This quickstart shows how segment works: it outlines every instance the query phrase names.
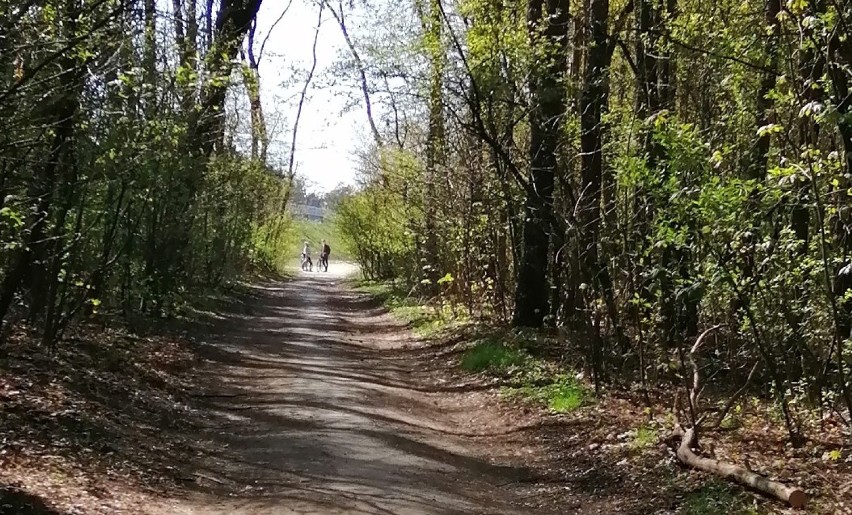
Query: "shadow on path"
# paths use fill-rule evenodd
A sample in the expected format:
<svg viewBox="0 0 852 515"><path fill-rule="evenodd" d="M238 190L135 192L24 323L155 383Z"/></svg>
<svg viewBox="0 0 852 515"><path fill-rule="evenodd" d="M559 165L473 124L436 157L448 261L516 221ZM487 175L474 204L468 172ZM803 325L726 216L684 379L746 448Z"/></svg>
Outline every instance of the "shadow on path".
<svg viewBox="0 0 852 515"><path fill-rule="evenodd" d="M512 505L503 485L534 480L526 469L493 465L477 457L471 438L487 435L465 433L455 423L469 408L439 401L455 389L425 386L421 379L431 371L416 359L404 327L363 296L344 289L336 276L302 276L290 282L256 286L242 296L243 302L217 314L210 340L205 344L206 370L211 380L207 391L199 394L199 400L213 416L200 432L204 437L198 459L190 465L196 492L191 498L162 509L177 513L421 513L530 513Z"/></svg>
<svg viewBox="0 0 852 515"><path fill-rule="evenodd" d="M62 512L57 511L47 506L44 500L38 497L22 491L14 487L6 486L0 486L0 515L62 515Z"/></svg>

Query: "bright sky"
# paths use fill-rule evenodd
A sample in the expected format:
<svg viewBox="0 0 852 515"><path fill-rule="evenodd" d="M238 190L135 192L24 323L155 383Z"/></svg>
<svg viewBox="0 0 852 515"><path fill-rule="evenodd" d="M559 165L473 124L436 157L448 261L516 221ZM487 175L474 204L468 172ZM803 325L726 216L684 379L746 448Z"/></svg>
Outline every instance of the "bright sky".
<svg viewBox="0 0 852 515"><path fill-rule="evenodd" d="M353 153L361 146L369 129L362 102L352 106L350 87L330 86L331 76L330 69L341 55L347 56L345 42L333 17L326 10L323 15L317 49L317 67L299 122L295 155L298 173L307 179L309 190L329 191L340 183L354 184L356 163ZM284 161L288 156L300 93L312 61L311 52L319 7L310 0L293 0L285 16L272 30L260 62L261 93L271 137L270 156L273 161ZM261 43L290 0L266 0L259 11L255 51L259 51Z"/></svg>

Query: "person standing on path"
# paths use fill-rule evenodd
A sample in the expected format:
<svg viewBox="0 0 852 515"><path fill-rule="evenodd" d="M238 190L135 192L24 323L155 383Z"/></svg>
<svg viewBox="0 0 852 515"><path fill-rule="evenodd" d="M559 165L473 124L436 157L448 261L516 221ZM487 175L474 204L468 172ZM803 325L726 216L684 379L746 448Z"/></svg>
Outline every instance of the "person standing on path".
<svg viewBox="0 0 852 515"><path fill-rule="evenodd" d="M312 263L310 253L310 249L309 242L305 240L302 255L302 261L301 266L303 271L313 270Z"/></svg>
<svg viewBox="0 0 852 515"><path fill-rule="evenodd" d="M330 253L331 249L327 242L323 238L322 243L320 258L320 262L319 264L323 269L326 273L328 270L328 260Z"/></svg>

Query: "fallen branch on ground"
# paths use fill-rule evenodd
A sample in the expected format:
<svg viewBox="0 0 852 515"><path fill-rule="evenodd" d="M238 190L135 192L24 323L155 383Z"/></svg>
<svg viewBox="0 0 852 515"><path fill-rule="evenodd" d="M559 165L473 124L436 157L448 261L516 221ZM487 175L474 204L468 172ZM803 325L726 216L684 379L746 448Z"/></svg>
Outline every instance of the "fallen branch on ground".
<svg viewBox="0 0 852 515"><path fill-rule="evenodd" d="M807 496L803 490L797 487L788 487L782 483L770 480L743 467L736 465L697 455L692 449L698 442L698 430L707 415L699 416L698 406L701 389L701 378L695 355L707 335L722 326L715 326L701 333L689 353L689 362L693 368L693 384L688 396L692 427L684 432L677 423L675 430L678 434L682 434L681 441L676 453L679 460L683 463L696 469L715 474L736 482L788 503L795 508L803 508L807 501ZM749 377L749 380L757 367L756 364ZM677 415L677 395L676 397L675 417Z"/></svg>
<svg viewBox="0 0 852 515"><path fill-rule="evenodd" d="M695 428L689 428L684 434L677 452L677 456L680 461L694 468L722 476L765 494L779 499L790 504L794 508L803 508L807 501L807 495L803 490L797 487L788 487L782 483L770 480L743 467L696 455L691 448L695 435Z"/></svg>

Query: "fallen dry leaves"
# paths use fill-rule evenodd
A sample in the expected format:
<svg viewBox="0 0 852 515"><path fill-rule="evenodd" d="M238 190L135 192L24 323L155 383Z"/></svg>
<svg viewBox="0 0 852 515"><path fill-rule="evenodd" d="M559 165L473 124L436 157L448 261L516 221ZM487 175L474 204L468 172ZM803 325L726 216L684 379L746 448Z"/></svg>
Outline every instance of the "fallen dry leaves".
<svg viewBox="0 0 852 515"><path fill-rule="evenodd" d="M148 497L181 482L180 462L191 447L183 436L191 418L187 399L193 383L192 370L195 359L187 342L172 336L138 337L122 331L83 325L51 354L37 344L35 335L20 327L9 339L0 362L0 513L68 513L105 514L141 512Z"/></svg>

